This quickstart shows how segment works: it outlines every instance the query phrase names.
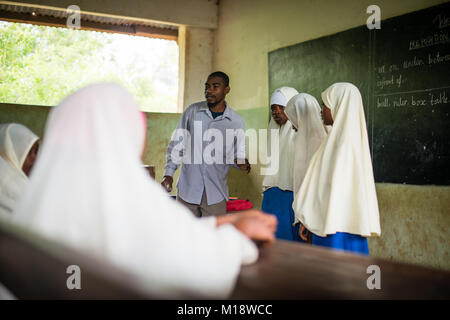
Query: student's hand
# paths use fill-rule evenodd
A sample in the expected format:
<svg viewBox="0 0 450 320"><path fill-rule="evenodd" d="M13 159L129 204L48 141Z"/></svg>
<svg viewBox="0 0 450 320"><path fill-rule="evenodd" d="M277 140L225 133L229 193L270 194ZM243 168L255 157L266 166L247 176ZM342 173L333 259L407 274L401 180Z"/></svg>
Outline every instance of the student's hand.
<svg viewBox="0 0 450 320"><path fill-rule="evenodd" d="M260 219L266 223L267 227L274 232L276 231L278 221L275 215L265 213L259 210L253 209L249 209L251 210L246 210L233 213L229 213L224 215L218 216L216 219L216 226L219 226L223 224L229 223L233 224L240 219L244 218L248 218L255 217Z"/></svg>
<svg viewBox="0 0 450 320"><path fill-rule="evenodd" d="M266 245L273 243L275 240L275 236L276 222L274 227L273 222L263 218L255 216L244 216L237 219L233 224L235 227L237 229L249 238L254 241L261 244Z"/></svg>
<svg viewBox="0 0 450 320"><path fill-rule="evenodd" d="M266 214L259 210L251 209L226 215L228 222L234 225L235 227L249 238L259 244L267 245L273 243L275 239L275 234L277 227L277 219L274 215L270 214Z"/></svg>
<svg viewBox="0 0 450 320"><path fill-rule="evenodd" d="M163 187L167 192L171 192L172 190L173 181L173 177L169 176L165 176L161 184Z"/></svg>
<svg viewBox="0 0 450 320"><path fill-rule="evenodd" d="M309 230L307 230L303 224L301 224L299 230L299 234L300 238L306 242L310 243L311 234L310 234Z"/></svg>
<svg viewBox="0 0 450 320"><path fill-rule="evenodd" d="M246 210L234 213L237 219L242 218L256 217L260 219L265 222L268 227L274 232L276 231L278 222L276 216L274 215L265 213L259 210L253 209L249 209L251 210Z"/></svg>
<svg viewBox="0 0 450 320"><path fill-rule="evenodd" d="M250 163L249 163L248 159L245 159L245 163L243 164L238 164L237 159L235 159L235 164L242 170L247 172L247 174L250 173L251 167Z"/></svg>

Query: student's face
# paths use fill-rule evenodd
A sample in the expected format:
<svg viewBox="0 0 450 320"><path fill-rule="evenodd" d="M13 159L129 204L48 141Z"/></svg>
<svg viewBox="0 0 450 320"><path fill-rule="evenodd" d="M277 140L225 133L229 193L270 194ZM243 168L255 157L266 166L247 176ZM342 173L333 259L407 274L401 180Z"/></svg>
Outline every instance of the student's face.
<svg viewBox="0 0 450 320"><path fill-rule="evenodd" d="M281 106L276 104L272 104L274 105L271 105L271 114L274 120L277 124L282 125L286 123L288 119L284 111L284 108Z"/></svg>
<svg viewBox="0 0 450 320"><path fill-rule="evenodd" d="M333 125L334 122L332 116L331 111L324 103L323 105L323 109L321 112L322 119L324 124L327 125Z"/></svg>
<svg viewBox="0 0 450 320"><path fill-rule="evenodd" d="M23 172L28 176L30 175L31 171L32 168L36 160L39 148L39 140L37 140L33 145L28 154L26 158L22 167Z"/></svg>
<svg viewBox="0 0 450 320"><path fill-rule="evenodd" d="M205 84L205 96L208 106L212 107L216 106L220 102L224 101L226 94L228 94L230 90L229 86L226 86L224 80L220 77L210 77Z"/></svg>

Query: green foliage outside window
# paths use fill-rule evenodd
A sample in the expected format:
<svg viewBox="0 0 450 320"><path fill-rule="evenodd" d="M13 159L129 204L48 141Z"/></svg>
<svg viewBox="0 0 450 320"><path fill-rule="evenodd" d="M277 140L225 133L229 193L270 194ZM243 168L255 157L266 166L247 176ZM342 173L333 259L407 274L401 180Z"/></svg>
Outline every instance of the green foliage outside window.
<svg viewBox="0 0 450 320"><path fill-rule="evenodd" d="M100 32L41 26L0 21L0 102L22 104L55 106L70 93L90 83L101 82L117 82L126 87L135 97L142 110L156 112L176 112L178 91L178 44L174 41Z"/></svg>

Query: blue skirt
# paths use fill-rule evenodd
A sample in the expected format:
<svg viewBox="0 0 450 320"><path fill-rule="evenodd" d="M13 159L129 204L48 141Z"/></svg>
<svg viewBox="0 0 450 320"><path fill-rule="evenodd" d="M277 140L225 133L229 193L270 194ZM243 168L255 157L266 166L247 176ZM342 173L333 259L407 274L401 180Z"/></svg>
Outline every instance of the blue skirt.
<svg viewBox="0 0 450 320"><path fill-rule="evenodd" d="M275 186L263 192L262 211L273 214L277 217L278 221L277 230L275 236L279 239L294 241L305 242L298 236L299 224L294 227L292 226L295 216L292 208L293 200L293 191L284 191Z"/></svg>
<svg viewBox="0 0 450 320"><path fill-rule="evenodd" d="M316 245L320 246L327 247L338 250L343 250L366 255L369 255L369 250L368 245L367 238L354 234L337 232L336 234L332 234L325 237L321 237L314 234L312 234L312 245Z"/></svg>

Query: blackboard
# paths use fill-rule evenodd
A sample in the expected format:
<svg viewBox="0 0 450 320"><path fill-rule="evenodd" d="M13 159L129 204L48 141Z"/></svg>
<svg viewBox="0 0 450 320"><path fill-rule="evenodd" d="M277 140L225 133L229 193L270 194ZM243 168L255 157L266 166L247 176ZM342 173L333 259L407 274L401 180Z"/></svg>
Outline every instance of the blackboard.
<svg viewBox="0 0 450 320"><path fill-rule="evenodd" d="M437 6L381 21L381 29L369 30L366 25L328 36L269 52L269 93L281 86L292 86L300 92L311 93L321 104L321 92L334 82L351 82L360 89L363 99L375 178L377 182L450 185L450 31L450 2Z"/></svg>

